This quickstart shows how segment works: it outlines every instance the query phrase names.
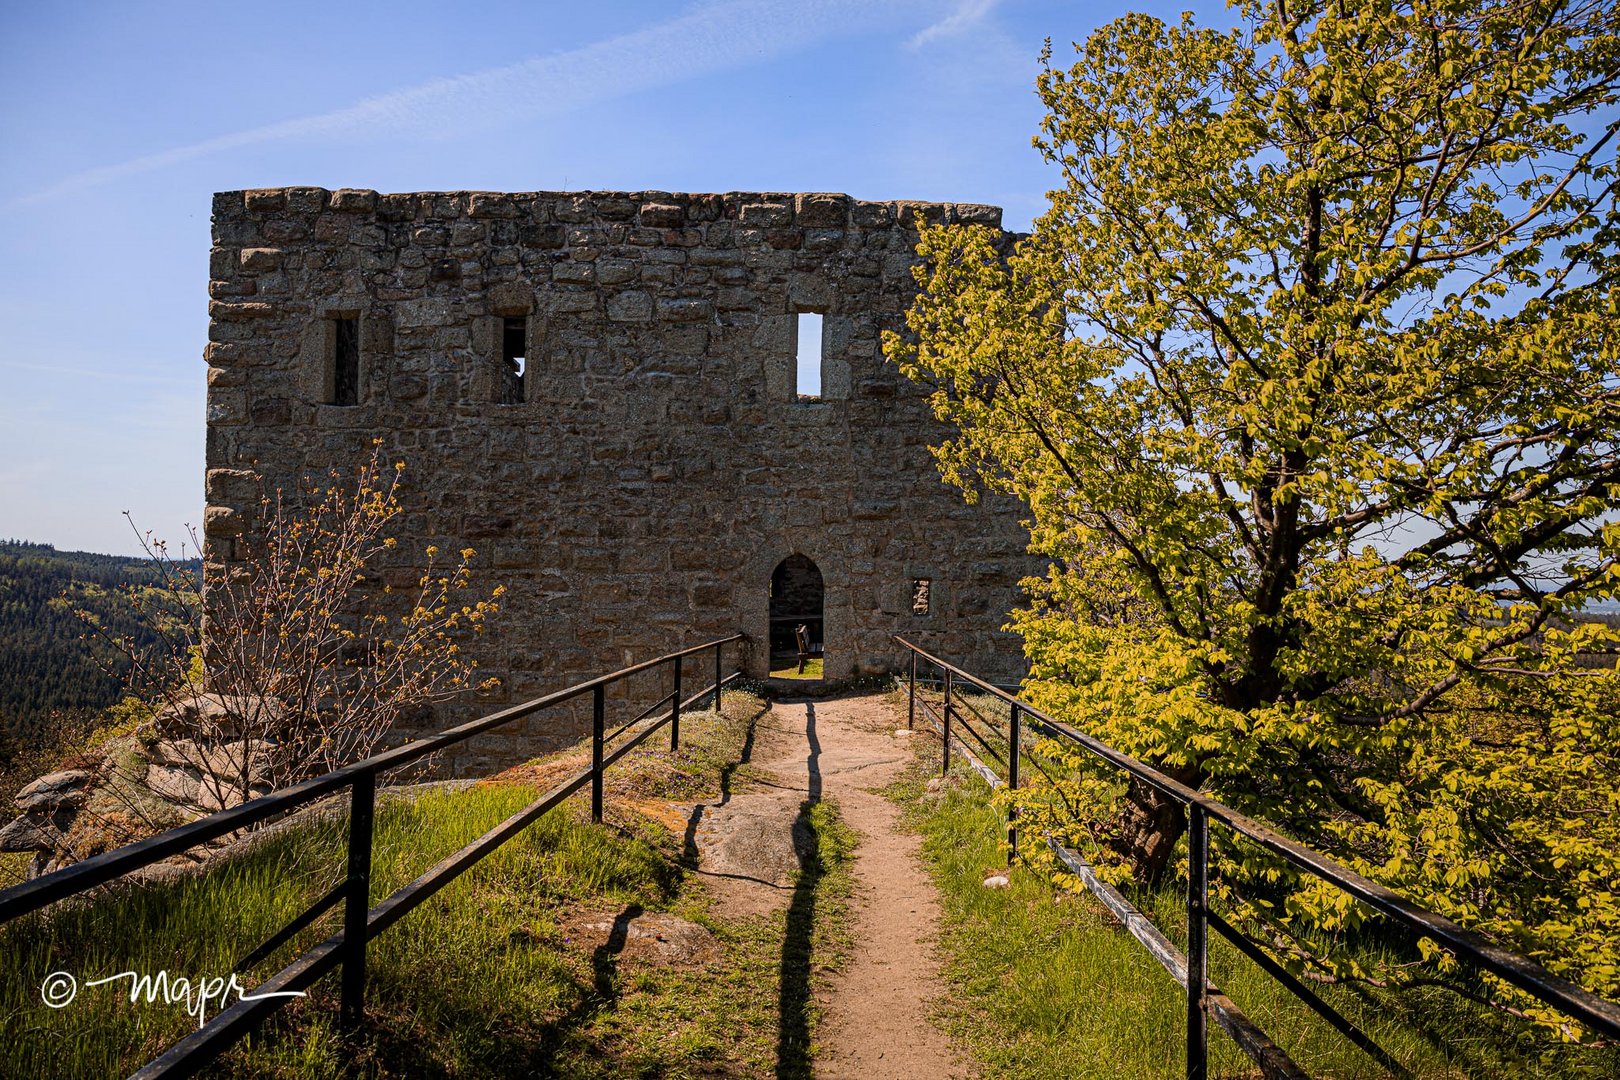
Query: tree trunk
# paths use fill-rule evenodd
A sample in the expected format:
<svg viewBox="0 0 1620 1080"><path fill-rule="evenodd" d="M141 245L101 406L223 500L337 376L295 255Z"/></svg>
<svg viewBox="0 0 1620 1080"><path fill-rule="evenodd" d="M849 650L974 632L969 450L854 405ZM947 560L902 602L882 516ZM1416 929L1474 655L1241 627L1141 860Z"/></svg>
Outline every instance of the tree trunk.
<svg viewBox="0 0 1620 1080"><path fill-rule="evenodd" d="M1186 814L1181 804L1144 782L1132 779L1116 821L1117 837L1108 844L1129 862L1133 877L1138 884L1151 888L1162 886L1176 843L1186 828ZM1174 780L1196 787L1197 778L1190 770L1186 777L1166 770Z"/></svg>

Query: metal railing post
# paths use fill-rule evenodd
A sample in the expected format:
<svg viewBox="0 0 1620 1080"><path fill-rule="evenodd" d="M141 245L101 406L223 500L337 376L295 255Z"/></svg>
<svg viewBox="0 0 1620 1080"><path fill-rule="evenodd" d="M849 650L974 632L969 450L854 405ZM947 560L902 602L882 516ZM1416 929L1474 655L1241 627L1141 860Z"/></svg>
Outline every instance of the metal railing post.
<svg viewBox="0 0 1620 1080"><path fill-rule="evenodd" d="M914 729L914 725L916 698L916 688L917 654L915 650L910 650L908 702L908 718L907 727L908 731Z"/></svg>
<svg viewBox="0 0 1620 1080"><path fill-rule="evenodd" d="M943 708L942 776L948 775L950 764L952 674L948 668L943 670L943 685L944 689Z"/></svg>
<svg viewBox="0 0 1620 1080"><path fill-rule="evenodd" d="M347 1033L356 1030L363 1019L373 834L375 807L375 773L367 771L356 776L352 784L342 957L340 1004L340 1028Z"/></svg>
<svg viewBox="0 0 1620 1080"><path fill-rule="evenodd" d="M1187 955L1187 1058L1186 1073L1189 1080L1205 1080L1207 1073L1207 916L1208 828L1206 811L1200 805L1190 804L1188 808L1188 835L1189 875L1187 901L1188 940Z"/></svg>
<svg viewBox="0 0 1620 1080"><path fill-rule="evenodd" d="M671 723L670 749L672 753L679 750L679 728L682 685L682 657L676 656L674 660L673 671L673 689L671 711Z"/></svg>
<svg viewBox="0 0 1620 1080"><path fill-rule="evenodd" d="M603 819L603 750L605 719L605 686L597 685L593 692L592 748L591 803L592 822L601 823Z"/></svg>
<svg viewBox="0 0 1620 1080"><path fill-rule="evenodd" d="M713 708L716 714L720 714L722 701L721 696L722 672L723 668L722 661L722 643L717 643L715 649L715 676Z"/></svg>
<svg viewBox="0 0 1620 1080"><path fill-rule="evenodd" d="M1016 795L1020 785L1019 770L1021 713L1019 704L1013 703L1010 707L1009 749L1008 764L1008 785L1012 794L1008 812L1008 865L1012 867L1017 855L1018 831L1017 824L1018 810Z"/></svg>

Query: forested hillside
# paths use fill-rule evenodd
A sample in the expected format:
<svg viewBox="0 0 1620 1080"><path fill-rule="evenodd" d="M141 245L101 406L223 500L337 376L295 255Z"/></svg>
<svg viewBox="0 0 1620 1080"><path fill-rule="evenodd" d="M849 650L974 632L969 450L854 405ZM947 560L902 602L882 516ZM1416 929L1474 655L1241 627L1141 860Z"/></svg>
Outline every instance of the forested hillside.
<svg viewBox="0 0 1620 1080"><path fill-rule="evenodd" d="M45 544L0 541L0 770L13 756L56 741L52 730L82 727L85 715L119 701L129 662L106 642L94 639L77 610L89 611L113 636L130 636L139 646L153 643L155 634L137 618L128 590L149 587L159 579L155 566L143 559L78 552L61 552Z"/></svg>

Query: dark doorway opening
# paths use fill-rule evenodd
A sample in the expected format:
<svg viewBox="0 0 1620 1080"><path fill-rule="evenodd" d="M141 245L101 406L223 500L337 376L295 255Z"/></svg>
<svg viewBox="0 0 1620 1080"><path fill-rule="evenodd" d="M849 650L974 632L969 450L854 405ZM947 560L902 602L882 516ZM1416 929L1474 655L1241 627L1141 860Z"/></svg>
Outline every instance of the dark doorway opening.
<svg viewBox="0 0 1620 1080"><path fill-rule="evenodd" d="M823 641L823 578L815 563L802 554L794 554L783 560L774 570L771 578L769 596L770 671L777 672L784 670L799 677L819 678L821 673L821 652ZM807 644L816 654L813 660L805 661L801 654ZM804 627L803 642L798 633L800 627Z"/></svg>

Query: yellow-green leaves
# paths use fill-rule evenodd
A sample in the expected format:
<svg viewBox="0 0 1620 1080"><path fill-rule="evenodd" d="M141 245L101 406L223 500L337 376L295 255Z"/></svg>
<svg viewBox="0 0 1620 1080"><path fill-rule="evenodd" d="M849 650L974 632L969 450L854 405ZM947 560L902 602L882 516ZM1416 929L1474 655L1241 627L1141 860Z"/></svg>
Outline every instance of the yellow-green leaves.
<svg viewBox="0 0 1620 1080"><path fill-rule="evenodd" d="M1012 251L989 229L925 228L909 332L885 337L886 353L931 392L934 409L955 431L936 452L948 481L1012 493L1029 505L1032 548L1054 562L1014 621L1031 661L1030 695L1062 717L1328 849L1357 868L1613 997L1620 925L1617 633L1582 616L1588 602L1620 598L1620 254L1615 189L1620 8L1549 2L1243 3L1229 31L1131 14L1095 32L1068 69L1048 65L1037 85L1048 115L1035 142L1061 178L1032 234ZM1260 852L1223 853L1233 901L1278 932L1344 933L1368 919L1345 895L1303 884ZM1076 760L1062 806L1083 836L1104 841L1123 805L1119 780ZM1113 849L1143 869L1143 848ZM1303 959L1343 976L1330 956Z"/></svg>

